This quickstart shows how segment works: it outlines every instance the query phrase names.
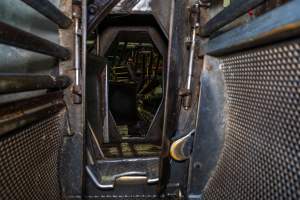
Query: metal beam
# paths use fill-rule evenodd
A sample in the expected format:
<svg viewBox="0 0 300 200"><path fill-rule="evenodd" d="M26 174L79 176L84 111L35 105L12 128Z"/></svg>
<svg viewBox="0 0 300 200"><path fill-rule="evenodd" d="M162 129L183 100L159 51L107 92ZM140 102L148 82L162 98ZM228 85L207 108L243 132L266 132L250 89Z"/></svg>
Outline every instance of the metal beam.
<svg viewBox="0 0 300 200"><path fill-rule="evenodd" d="M111 11L120 1L121 0L110 0L112 1L108 1L106 5L104 5L102 9L97 10L96 14L95 15L89 23L88 25L88 29L87 33L89 34L96 29L96 28L103 20Z"/></svg>
<svg viewBox="0 0 300 200"><path fill-rule="evenodd" d="M26 75L14 74L6 75L0 74L0 94L16 93L19 92L37 90L46 89L57 90L66 88L71 84L71 80L66 76L53 77L48 75Z"/></svg>
<svg viewBox="0 0 300 200"><path fill-rule="evenodd" d="M56 7L50 2L47 0L21 0L25 3L31 7L36 10L43 15L56 24L61 28L65 29L69 27L72 23L72 20L69 18Z"/></svg>
<svg viewBox="0 0 300 200"><path fill-rule="evenodd" d="M66 106L63 100L63 92L57 92L55 93L50 93L37 97L32 98L4 104L0 105L0 136L10 133L12 131L25 126L34 122L42 120L53 115L61 110Z"/></svg>
<svg viewBox="0 0 300 200"><path fill-rule="evenodd" d="M68 49L65 48L52 42L45 39L39 37L30 33L17 28L0 21L0 43L13 46L24 49L44 54L59 58L65 60L69 59L71 55Z"/></svg>
<svg viewBox="0 0 300 200"><path fill-rule="evenodd" d="M204 53L211 55L222 55L236 51L255 47L261 45L267 44L285 39L296 36L300 33L300 1L292 1L267 13L262 16L255 19L249 23L236 28L217 37L207 42L204 46Z"/></svg>
<svg viewBox="0 0 300 200"><path fill-rule="evenodd" d="M201 36L205 37L208 36L236 19L249 11L254 8L266 1L264 0L246 0L248 1L242 0L236 0L231 3L229 7L228 7L223 10L210 20L206 24L201 31Z"/></svg>

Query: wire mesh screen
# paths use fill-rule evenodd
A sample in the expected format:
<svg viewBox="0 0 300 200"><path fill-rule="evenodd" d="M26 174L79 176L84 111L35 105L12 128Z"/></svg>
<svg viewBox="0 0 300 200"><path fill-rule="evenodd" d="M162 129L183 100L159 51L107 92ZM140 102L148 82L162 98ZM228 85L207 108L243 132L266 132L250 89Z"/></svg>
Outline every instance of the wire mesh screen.
<svg viewBox="0 0 300 200"><path fill-rule="evenodd" d="M59 150L62 144L62 131L64 124L64 111L61 111L60 113L34 124L21 129L0 138L0 200L25 200L29 199L44 200L55 200L60 199L60 190L58 176L58 162Z"/></svg>
<svg viewBox="0 0 300 200"><path fill-rule="evenodd" d="M300 39L262 48L246 51L222 58L224 74L228 97L229 116L226 130L225 145L216 170L205 189L202 198L206 200L248 199L273 200L277 199L288 200L300 200L300 194L300 74Z"/></svg>

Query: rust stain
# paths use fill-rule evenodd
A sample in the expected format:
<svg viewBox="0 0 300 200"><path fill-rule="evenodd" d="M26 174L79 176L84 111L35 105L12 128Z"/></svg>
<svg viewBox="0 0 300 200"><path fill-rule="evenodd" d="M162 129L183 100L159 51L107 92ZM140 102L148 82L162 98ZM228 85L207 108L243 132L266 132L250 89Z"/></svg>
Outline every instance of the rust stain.
<svg viewBox="0 0 300 200"><path fill-rule="evenodd" d="M263 38L271 36L278 35L284 32L287 32L295 30L300 28L300 22L296 23L293 23L282 26L280 28L274 29L272 31L265 33L261 35L261 38Z"/></svg>

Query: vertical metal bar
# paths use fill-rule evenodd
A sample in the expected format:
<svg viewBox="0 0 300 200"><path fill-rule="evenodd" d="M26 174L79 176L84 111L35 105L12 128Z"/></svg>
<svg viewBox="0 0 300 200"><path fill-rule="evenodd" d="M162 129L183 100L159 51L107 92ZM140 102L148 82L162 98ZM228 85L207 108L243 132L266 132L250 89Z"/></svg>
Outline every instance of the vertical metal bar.
<svg viewBox="0 0 300 200"><path fill-rule="evenodd" d="M61 59L66 60L70 58L70 54L69 50L61 46L49 41L39 37L32 34L19 29L0 21L0 43L13 46L24 49L44 54L56 57Z"/></svg>
<svg viewBox="0 0 300 200"><path fill-rule="evenodd" d="M82 24L80 21L82 12L79 5L74 5L73 8L73 15L75 23L75 42L74 47L75 55L74 57L75 81L73 88L73 102L76 104L81 104L82 102L82 89L80 84L80 80L81 76L80 77L81 71L81 49L83 42L82 44L81 37L83 31L84 31L81 26Z"/></svg>
<svg viewBox="0 0 300 200"><path fill-rule="evenodd" d="M175 0L172 0L171 7L170 23L169 30L169 39L168 50L166 76L166 81L165 92L163 97L164 107L163 125L162 132L161 153L160 162L159 181L159 185L160 189L165 187L167 183L165 173L168 169L167 165L169 164L169 160L167 155L169 155L169 141L168 137L169 129L169 125L168 121L171 114L170 105L170 95L173 91L170 90L174 89L170 87L172 83L171 82L171 74L174 69L172 69L173 59L173 52L174 42L175 38L173 37L174 29L174 25L175 9L176 11L175 4L176 4Z"/></svg>
<svg viewBox="0 0 300 200"><path fill-rule="evenodd" d="M196 27L193 27L192 34L192 39L191 43L189 59L188 72L186 87L184 92L182 96L183 96L183 100L182 103L185 110L188 110L191 106L192 97L191 94L191 88L193 71L194 59L195 48L196 32Z"/></svg>
<svg viewBox="0 0 300 200"><path fill-rule="evenodd" d="M99 155L103 158L105 158L105 156L101 148L100 144L98 140L95 132L94 132L92 127L90 123L88 122L87 121L87 126L90 131L92 138L92 140L95 144L97 148Z"/></svg>
<svg viewBox="0 0 300 200"><path fill-rule="evenodd" d="M82 122L82 128L83 148L83 158L82 163L84 167L86 164L86 155L84 152L86 148L86 98L86 75L87 71L86 69L87 49L87 45L86 47L87 39L87 0L81 0L82 14L81 20L82 26L81 24L82 32L82 55L81 59L82 79L82 104L81 106L82 110L82 114L81 118ZM84 170L83 169L82 176L82 195L86 192L85 190L86 174Z"/></svg>
<svg viewBox="0 0 300 200"><path fill-rule="evenodd" d="M190 51L188 69L188 74L186 86L185 90L183 94L183 101L182 101L184 109L187 110L191 107L192 98L191 89L193 73L194 58L196 41L196 33L199 26L199 23L200 5L201 4L198 3L194 4L191 12L191 16L193 21L192 24L192 34Z"/></svg>
<svg viewBox="0 0 300 200"><path fill-rule="evenodd" d="M82 77L82 101L83 119L83 133L85 132L86 122L85 124L86 119L85 121L86 99L86 68L87 50L87 45L86 47L87 41L87 0L81 0L82 4L82 20L81 18L82 26L82 57L81 61Z"/></svg>
<svg viewBox="0 0 300 200"><path fill-rule="evenodd" d="M185 89L190 90L191 88L192 76L194 60L195 47L196 39L196 28L193 28L192 35L192 42L190 51L189 60L188 71L187 88Z"/></svg>
<svg viewBox="0 0 300 200"><path fill-rule="evenodd" d="M171 66L172 56L173 50L172 52L173 44L173 38L174 24L175 6L175 0L172 0L171 9L170 23L169 38L168 52L167 69L166 87L166 91L164 97L164 116L163 129L162 144L163 146L166 142L167 132L167 126L168 116L167 114L169 110L168 107L169 107L168 102L168 94L171 92L169 87L170 85L170 76Z"/></svg>
<svg viewBox="0 0 300 200"><path fill-rule="evenodd" d="M96 55L99 56L100 56L100 35L98 30L97 28L96 35L97 33L96 40Z"/></svg>
<svg viewBox="0 0 300 200"><path fill-rule="evenodd" d="M153 66L154 54L152 50L150 56L150 61L148 67L148 71L147 76L149 82L151 79L151 78L153 71Z"/></svg>
<svg viewBox="0 0 300 200"><path fill-rule="evenodd" d="M75 17L75 84L78 88L80 84L80 55L80 42L81 44L80 37L80 27L79 18Z"/></svg>
<svg viewBox="0 0 300 200"><path fill-rule="evenodd" d="M160 65L161 55L159 54L157 58L157 61L154 73L154 77L155 77L159 69Z"/></svg>
<svg viewBox="0 0 300 200"><path fill-rule="evenodd" d="M104 93L105 95L104 99L105 97L104 103L105 101L105 111L104 126L103 137L104 143L109 143L110 140L109 135L109 96L108 98L109 92L109 88L108 71L108 66L106 63L104 74L105 72L104 78L105 76L105 89Z"/></svg>
<svg viewBox="0 0 300 200"><path fill-rule="evenodd" d="M72 20L62 13L60 10L47 0L21 0L25 3L46 17L50 20L57 24L60 28L64 28L65 29L69 27L72 23Z"/></svg>

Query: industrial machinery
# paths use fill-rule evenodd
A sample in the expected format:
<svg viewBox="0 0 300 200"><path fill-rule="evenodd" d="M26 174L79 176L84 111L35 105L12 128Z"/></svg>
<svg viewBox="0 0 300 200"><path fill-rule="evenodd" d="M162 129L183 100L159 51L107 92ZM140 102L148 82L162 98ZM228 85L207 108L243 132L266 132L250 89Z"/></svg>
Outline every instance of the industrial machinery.
<svg viewBox="0 0 300 200"><path fill-rule="evenodd" d="M209 200L300 200L300 0L43 0L0 0L0 200L48 200L72 199L135 200L142 199Z"/></svg>

